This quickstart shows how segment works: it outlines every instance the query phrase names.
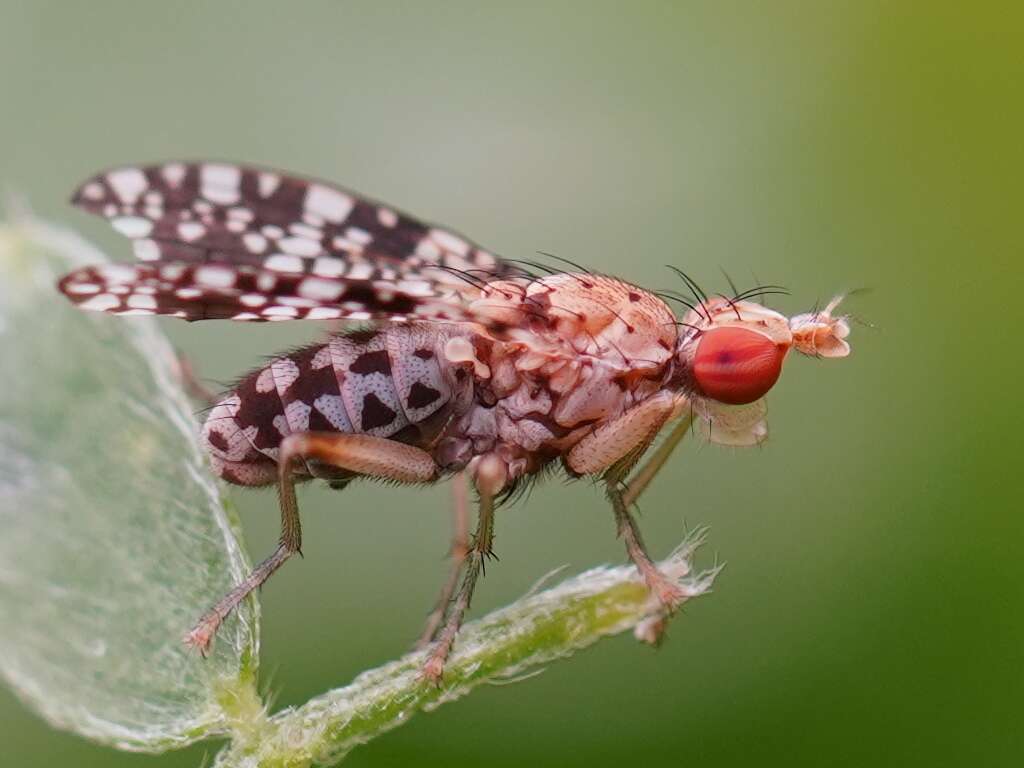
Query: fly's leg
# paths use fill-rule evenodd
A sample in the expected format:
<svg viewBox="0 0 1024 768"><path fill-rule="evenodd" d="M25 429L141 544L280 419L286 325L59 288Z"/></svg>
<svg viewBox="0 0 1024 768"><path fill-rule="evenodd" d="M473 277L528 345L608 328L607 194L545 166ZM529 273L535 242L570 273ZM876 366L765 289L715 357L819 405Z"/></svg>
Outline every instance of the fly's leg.
<svg viewBox="0 0 1024 768"><path fill-rule="evenodd" d="M579 474L603 474L607 495L613 507L618 536L623 539L630 560L634 563L650 591L668 613L674 611L686 595L676 582L663 574L649 556L635 519L628 508L649 484L689 427L688 416L680 422L648 463L637 472L634 482L623 488L625 479L661 429L671 419L679 417L680 403L673 395L666 395L654 397L629 410L617 419L597 429L574 446L567 458L568 467Z"/></svg>
<svg viewBox="0 0 1024 768"><path fill-rule="evenodd" d="M649 590L668 613L672 613L685 600L686 594L676 582L661 572L649 556L635 519L624 502L619 480L608 479L606 486L606 493L613 506L617 528L617 535L624 541L628 555L642 576Z"/></svg>
<svg viewBox="0 0 1024 768"><path fill-rule="evenodd" d="M216 405L220 398L217 393L208 387L198 376L189 358L184 354L176 350L177 374L183 388L190 397L211 406Z"/></svg>
<svg viewBox="0 0 1024 768"><path fill-rule="evenodd" d="M447 579L442 589L434 609L428 617L424 630L416 645L416 649L423 649L435 638L458 583L459 576L469 550L469 507L467 480L464 473L460 472L453 478L452 485L453 519L453 532L450 552L451 562Z"/></svg>
<svg viewBox="0 0 1024 768"><path fill-rule="evenodd" d="M370 435L308 432L290 435L281 442L278 465L278 490L281 514L281 534L279 544L274 553L260 564L240 583L207 612L184 638L184 642L206 654L218 629L227 616L253 591L262 585L284 562L301 549L301 528L293 475L296 460L314 460L356 473L404 483L429 482L435 478L438 468L429 454L417 448Z"/></svg>
<svg viewBox="0 0 1024 768"><path fill-rule="evenodd" d="M435 684L440 683L445 663L451 651L453 644L470 604L477 581L484 568L485 558L494 557L493 548L494 497L504 484L507 477L504 463L494 455L488 455L480 458L474 477L479 496L477 527L467 556L462 582L435 644L422 669L423 678Z"/></svg>
<svg viewBox="0 0 1024 768"><path fill-rule="evenodd" d="M685 436L691 428L694 418L692 412L686 412L679 420L668 435L642 467L633 474L626 485L623 495L623 502L627 508L632 506L661 469L679 443Z"/></svg>

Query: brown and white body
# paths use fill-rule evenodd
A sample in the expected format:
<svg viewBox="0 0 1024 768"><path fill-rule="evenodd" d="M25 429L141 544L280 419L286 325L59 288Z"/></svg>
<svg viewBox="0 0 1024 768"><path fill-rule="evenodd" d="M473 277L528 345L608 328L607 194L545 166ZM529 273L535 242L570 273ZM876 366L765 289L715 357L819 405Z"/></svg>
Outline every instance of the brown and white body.
<svg viewBox="0 0 1024 768"><path fill-rule="evenodd" d="M529 275L456 236L334 187L235 166L175 164L107 172L84 184L75 201L104 216L136 241L136 252L151 263L89 267L63 278L61 288L78 306L120 314L165 314L191 319L356 319L376 323L276 358L242 379L210 412L201 432L216 473L230 484L279 487L283 533L277 550L202 618L186 639L205 652L224 617L301 547L295 482L318 477L340 488L359 476L415 484L468 475L479 495L479 523L472 543L458 531L455 566L422 640L435 643L423 669L426 677L438 681L491 545L495 502L556 461L570 476L601 475L627 551L667 613L675 609L684 595L648 558L629 507L668 455L662 451L626 485L630 471L661 430L675 420L677 432L699 417L714 441L735 445L757 444L765 435L763 395L774 385L789 349L824 358L848 354L846 319L832 316L835 306L789 319L748 299L762 291L710 299L697 289L681 321L661 297L619 279L582 272Z"/></svg>

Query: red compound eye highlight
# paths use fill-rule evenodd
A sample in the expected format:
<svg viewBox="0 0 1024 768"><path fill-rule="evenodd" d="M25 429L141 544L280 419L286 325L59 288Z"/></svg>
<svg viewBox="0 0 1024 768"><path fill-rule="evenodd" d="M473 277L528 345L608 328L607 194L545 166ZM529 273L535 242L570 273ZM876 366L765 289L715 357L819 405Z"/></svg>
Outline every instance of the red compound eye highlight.
<svg viewBox="0 0 1024 768"><path fill-rule="evenodd" d="M698 386L704 395L720 402L734 405L751 403L761 397L777 382L788 347L779 345L761 333L738 327L729 326L708 330L699 340L693 363L693 372Z"/></svg>

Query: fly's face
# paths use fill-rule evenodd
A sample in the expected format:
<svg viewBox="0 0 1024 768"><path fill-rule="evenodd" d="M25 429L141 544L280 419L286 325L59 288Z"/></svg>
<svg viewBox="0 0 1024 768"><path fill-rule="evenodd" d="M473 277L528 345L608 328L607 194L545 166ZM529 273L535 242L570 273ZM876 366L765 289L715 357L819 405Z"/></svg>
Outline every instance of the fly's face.
<svg viewBox="0 0 1024 768"><path fill-rule="evenodd" d="M695 409L709 424L713 441L739 445L761 442L767 434L764 418L765 410L762 399L776 383L791 349L808 356L831 358L848 356L850 348L845 339L850 329L845 316L832 316L842 297L834 298L823 310L787 317L758 303L716 297L704 301L685 315L676 356L677 370L672 384L687 394Z"/></svg>

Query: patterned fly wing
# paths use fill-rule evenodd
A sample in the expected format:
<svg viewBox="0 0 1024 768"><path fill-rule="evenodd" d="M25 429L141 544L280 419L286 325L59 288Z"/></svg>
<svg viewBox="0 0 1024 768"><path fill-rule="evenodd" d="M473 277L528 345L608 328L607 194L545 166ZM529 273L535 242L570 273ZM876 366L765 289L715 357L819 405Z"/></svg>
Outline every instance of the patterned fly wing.
<svg viewBox="0 0 1024 768"><path fill-rule="evenodd" d="M343 265L327 264L321 271L344 269L347 264L367 262L414 270L425 265L439 265L460 270L479 269L500 274L509 271L496 257L454 232L424 223L398 211L331 184L297 178L283 173L223 163L169 163L160 165L118 168L95 176L78 189L71 202L108 219L114 228L133 240L137 257L144 260L222 262L270 267L285 271L312 271L317 258L339 258Z"/></svg>
<svg viewBox="0 0 1024 768"><path fill-rule="evenodd" d="M140 264L109 263L82 268L63 277L58 287L78 308L121 315L167 315L187 320L228 319L243 321L266 321L299 319L322 320L338 319L403 321L417 319L475 321L466 303L470 299L488 293L489 289L464 283L468 296L431 277L431 273L452 277L438 267L424 267L420 273L406 271L397 279L363 279L274 270L243 264L160 261Z"/></svg>
<svg viewBox="0 0 1024 768"><path fill-rule="evenodd" d="M72 202L109 220L114 228L133 240L136 255L146 263L100 265L79 270L65 277L58 287L80 308L120 314L164 314L190 320L222 318L253 321L297 319L469 319L464 304L479 295L483 282L519 272L457 234L421 221L332 185L300 179L277 172L220 163L172 163L143 167L123 167L97 175L79 187Z"/></svg>

